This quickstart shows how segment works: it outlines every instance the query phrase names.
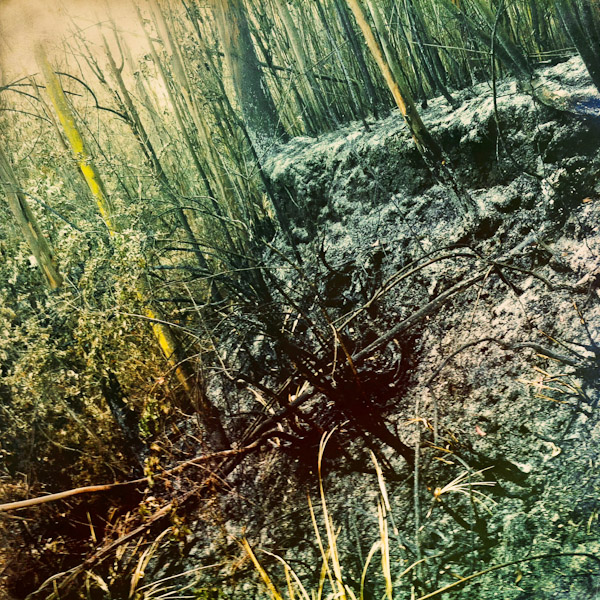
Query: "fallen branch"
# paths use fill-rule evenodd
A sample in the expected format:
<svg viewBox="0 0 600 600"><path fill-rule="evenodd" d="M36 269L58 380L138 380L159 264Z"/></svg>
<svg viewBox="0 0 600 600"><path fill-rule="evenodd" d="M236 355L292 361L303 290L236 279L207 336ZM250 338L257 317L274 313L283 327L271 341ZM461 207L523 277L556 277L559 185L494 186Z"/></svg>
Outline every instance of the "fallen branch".
<svg viewBox="0 0 600 600"><path fill-rule="evenodd" d="M108 491L124 487L149 483L146 477L128 481L109 484L94 485L75 488L52 494L15 502L0 504L0 513L34 506L65 499L73 496ZM279 431L267 431L253 442L241 448L225 450L196 457L183 462L155 476L155 479L161 479L180 471L189 466L222 458L226 459L236 456L243 456L257 449L269 438L284 435Z"/></svg>
<svg viewBox="0 0 600 600"><path fill-rule="evenodd" d="M97 551L83 562L67 571L55 574L42 583L38 589L27 596L25 600L33 600L40 597L40 593L52 584L54 592L52 594L44 596L44 600L59 600L60 596L59 593L73 583L80 574L89 569L92 565L96 565L106 558L117 548L123 544L133 539L153 526L162 519L170 514L175 505L179 505L178 501L172 501L160 509L147 521L132 531L122 536L108 545L102 548ZM185 501L189 497L194 494L196 489L187 493L179 502ZM60 583L56 583L59 579L63 579Z"/></svg>
<svg viewBox="0 0 600 600"><path fill-rule="evenodd" d="M382 347L402 333L408 330L421 320L434 312L452 297L474 285L485 278L487 271L478 274L453 286L441 294L411 315L359 352L352 357L355 364L363 362Z"/></svg>
<svg viewBox="0 0 600 600"><path fill-rule="evenodd" d="M487 342L495 343L505 350L510 350L515 351L521 349L531 349L541 355L575 367L581 367L581 362L556 353L548 348L534 342L524 342L512 344L493 337L485 337L464 344L447 356L431 375L426 382L424 387L429 387L435 379L452 359L465 350L471 347Z"/></svg>
<svg viewBox="0 0 600 600"><path fill-rule="evenodd" d="M409 270L402 269L387 279L380 288L376 290L369 300L349 315L345 315L334 321L334 323L338 329L342 330L354 320L358 316L388 292L408 277L437 262L453 258L480 258L472 252L469 253L462 251L459 252L443 254ZM337 322L343 319L342 323L337 326Z"/></svg>
<svg viewBox="0 0 600 600"><path fill-rule="evenodd" d="M203 490L207 490L216 477L222 478L231 473L245 455L256 450L271 437L276 437L282 433L274 430L266 432L252 443L242 448L227 450L197 457L184 462L164 472L156 478L165 476L181 470L188 466L220 458L226 459L216 468L199 484L161 508L145 522L136 528L98 550L83 562L69 570L54 575L48 579L34 592L27 596L26 600L34 600L41 597L40 594L52 584L54 592L52 594L43 596L44 600L58 600L60 592L72 585L80 574L103 561L117 548L144 533L170 515L173 508L180 508ZM134 482L128 482L120 485L126 485ZM60 578L64 578L61 582L57 583ZM104 487L102 486L88 486L92 487Z"/></svg>
<svg viewBox="0 0 600 600"><path fill-rule="evenodd" d="M95 493L106 491L118 488L141 484L147 482L147 478L141 478L131 481L114 483L110 484L93 485L76 488L48 495L10 503L0 504L0 512L3 512L20 509L64 499L77 495Z"/></svg>

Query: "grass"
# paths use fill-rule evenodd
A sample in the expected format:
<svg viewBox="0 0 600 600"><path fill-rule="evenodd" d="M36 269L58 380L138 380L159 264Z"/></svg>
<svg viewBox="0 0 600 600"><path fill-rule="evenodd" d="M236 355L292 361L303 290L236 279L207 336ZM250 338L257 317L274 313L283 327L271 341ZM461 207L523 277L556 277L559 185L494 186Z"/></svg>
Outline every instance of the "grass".
<svg viewBox="0 0 600 600"><path fill-rule="evenodd" d="M585 570L590 573L600 570L600 559L593 554L584 552L557 552L534 555L504 563L487 566L482 570L464 576L456 575L457 579L433 591L423 589L419 597L416 587L405 584L401 595L398 587L411 570L433 557L426 557L406 567L392 561L390 539L400 535L394 523L391 506L382 471L373 453L371 457L374 465L378 483L377 512L378 536L366 556L359 582L347 576L343 568L338 545L340 533L328 509L322 471L325 450L333 431L321 437L318 455L318 474L320 506L315 507L309 495L308 502L317 545L322 559L315 567L319 575L313 586L305 583L285 559L274 553L263 550L259 552L282 566L283 576L275 581L269 574L246 539L241 539L241 546L253 564L271 600L366 600L371 597L380 600L408 599L415 600L427 600L457 591L477 579L501 570L534 562L555 561L568 557L577 557L591 563ZM141 549L139 543L133 553L135 558L129 573L129 600L192 600L230 598L215 579L215 586L200 588L197 577L202 570L222 567L225 562L195 568L144 584L146 572L152 559L158 555L169 528ZM471 473L465 471L448 483L434 491L433 507L442 496L452 495L465 496L489 510L491 500L473 486L491 486L495 482L487 481L472 482L470 477L483 475L483 470ZM123 598L127 595L114 595L111 582L88 570L84 588L85 597L90 598L94 588L102 590L107 598ZM378 580L377 592L367 591L367 581ZM182 578L190 578L186 584ZM55 597L59 598L57 589Z"/></svg>
<svg viewBox="0 0 600 600"><path fill-rule="evenodd" d="M367 556L362 572L359 589L355 591L346 581L338 550L337 542L339 533L328 510L322 475L323 456L327 444L334 431L322 436L318 456L318 468L319 492L325 531L319 526L314 506L309 494L308 502L314 530L322 561L317 588L309 591L294 571L282 557L266 551L262 552L278 561L284 568L288 600L364 600L367 576L370 565L376 555L380 554L380 570L384 581L385 591L383 597L387 600L393 600L393 582L390 555L389 532L389 523L391 519L391 509L382 472L374 455L372 456L378 479L380 493L377 504L379 538L372 546ZM250 546L247 540L242 539L242 546L252 561L268 591L272 600L285 600L284 596L263 567ZM400 575L406 574L416 565L412 565Z"/></svg>

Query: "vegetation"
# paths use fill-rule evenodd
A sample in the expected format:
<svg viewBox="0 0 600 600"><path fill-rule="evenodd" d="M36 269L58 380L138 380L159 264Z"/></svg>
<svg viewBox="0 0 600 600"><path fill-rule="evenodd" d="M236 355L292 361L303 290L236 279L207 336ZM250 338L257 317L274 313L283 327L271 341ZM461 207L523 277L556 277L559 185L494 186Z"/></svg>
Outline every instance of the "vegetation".
<svg viewBox="0 0 600 600"><path fill-rule="evenodd" d="M348 472L376 474L380 485L378 540L383 580L371 583L365 566L355 597L374 597L381 587L390 600L401 571L416 597L431 598L449 582L429 574L421 540L430 463L424 448L440 450L439 429L407 408L412 430L393 428L384 408L390 371L410 372L416 327L495 273L506 282L513 249L504 247L494 261L463 245L425 251L385 281L368 280L359 302L348 303L337 293L349 276L341 264L329 265L314 209L291 187L275 181L269 162L298 135L319 138L356 120L366 132L398 107L416 148L411 168L423 170L424 186L439 186L452 214L480 233L491 226L489 215L473 197L455 146L423 116L433 98L442 97L450 112L459 108L458 92L485 82L492 83L500 152L521 165L510 148L504 147L496 97L496 83L508 75L545 110L560 111L568 119L581 112L578 103L537 76L537 69L580 55L594 86L600 91L600 3L596 0L209 0L147 0L127 7L127 21L115 18L111 1L94 22L61 16L69 24L59 39L33 41L25 71L19 73L6 49L0 79L0 485L0 578L4 572L7 598L166 598L156 586L143 586L143 574L168 538L185 552L188 520L229 490L229 479L257 454L284 449L311 472L323 433L335 429L328 447ZM485 527L485 498L479 503L482 464L461 464L461 474L433 497L460 527L477 539L484 555L493 544ZM468 261L472 267L463 277L443 281L420 305L408 304L402 318L378 323L374 310L389 293L445 261ZM412 543L391 551L387 528L395 529L382 476L405 483L413 496ZM353 597L343 578L320 478L327 543L317 536L324 564L316 598L328 577L335 597ZM591 338L592 354L581 363L538 344L527 347L587 371L597 367L598 350ZM308 598L307 590L281 557L290 592ZM276 599L280 594L248 542L243 545ZM507 459L493 474L518 481L520 470ZM381 360L389 345L402 356L393 370ZM394 574L390 554L402 554L404 567ZM194 598L221 597L218 592L197 588ZM452 507L442 498L453 491L463 497ZM499 345L514 352L524 348L510 340ZM390 450L404 461L401 469L388 458ZM408 373L394 390L399 398Z"/></svg>

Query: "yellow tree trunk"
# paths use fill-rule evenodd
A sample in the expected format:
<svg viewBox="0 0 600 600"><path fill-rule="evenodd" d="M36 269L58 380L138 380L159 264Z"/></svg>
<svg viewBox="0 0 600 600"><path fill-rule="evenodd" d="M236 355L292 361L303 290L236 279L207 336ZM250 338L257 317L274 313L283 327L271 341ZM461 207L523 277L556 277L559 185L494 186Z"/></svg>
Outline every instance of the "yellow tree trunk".
<svg viewBox="0 0 600 600"><path fill-rule="evenodd" d="M29 207L24 194L19 189L17 178L7 157L0 146L0 188L4 189L10 209L21 231L49 285L53 289L60 287L63 279L59 272L48 243L41 232L34 215Z"/></svg>
<svg viewBox="0 0 600 600"><path fill-rule="evenodd" d="M348 5L352 11L359 26L365 38L367 45L375 60L392 94L416 145L425 163L439 181L449 186L452 191L452 200L458 210L463 213L465 217L470 218L478 214L478 208L475 202L456 180L446 164L446 158L441 147L433 137L421 119L411 94L394 75L389 63L367 20L365 13L359 0L347 0ZM373 10L373 14L379 37L389 54L392 50L388 40L387 33L376 4L369 2Z"/></svg>
<svg viewBox="0 0 600 600"><path fill-rule="evenodd" d="M117 230L117 225L115 221L114 208L106 192L102 181L93 164L91 155L87 150L77 127L74 116L65 95L59 80L48 60L42 47L38 45L35 51L37 63L44 77L47 92L75 158L78 166L96 202L102 217L111 234Z"/></svg>
<svg viewBox="0 0 600 600"><path fill-rule="evenodd" d="M420 117L413 99L409 91L403 88L394 75L380 45L375 36L368 22L364 11L358 0L347 0L348 5L352 11L365 39L366 43L382 74L406 123L419 151L428 162L432 161L438 166L443 160L443 154L440 147L430 134ZM385 35L385 31L378 31L380 37Z"/></svg>

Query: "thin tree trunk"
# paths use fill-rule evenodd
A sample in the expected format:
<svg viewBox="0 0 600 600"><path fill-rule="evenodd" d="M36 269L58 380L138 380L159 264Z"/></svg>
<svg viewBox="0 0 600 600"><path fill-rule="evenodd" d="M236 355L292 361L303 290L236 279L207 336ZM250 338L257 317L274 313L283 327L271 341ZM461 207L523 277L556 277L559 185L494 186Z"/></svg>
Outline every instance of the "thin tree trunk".
<svg viewBox="0 0 600 600"><path fill-rule="evenodd" d="M335 54L344 75L347 84L347 88L353 103L355 107L356 115L360 117L367 131L370 129L366 121L366 112L363 105L358 98L349 74L345 61L335 40L329 23L322 4L322 0L315 0L317 11L322 24L330 42L330 46Z"/></svg>
<svg viewBox="0 0 600 600"><path fill-rule="evenodd" d="M571 101L563 95L552 90L541 81L535 79L533 71L524 53L508 36L499 25L498 18L484 2L484 0L474 0L485 22L484 26L477 25L472 19L468 18L452 0L438 0L453 15L461 20L471 32L490 48L493 48L499 59L512 73L524 90L530 93L543 104L561 111L573 112ZM564 0L557 0L558 3Z"/></svg>
<svg viewBox="0 0 600 600"><path fill-rule="evenodd" d="M48 284L54 290L62 285L63 279L59 271L48 243L43 235L35 217L28 204L25 196L19 187L18 182L8 158L0 146L0 188L4 189L8 204L18 226Z"/></svg>
<svg viewBox="0 0 600 600"><path fill-rule="evenodd" d="M306 88L311 104L313 113L319 121L321 129L327 128L323 120L324 113L337 124L337 121L327 105L321 89L316 80L313 74L312 69L304 48L304 43L301 39L287 4L287 0L273 0L275 6L282 21L301 75L306 78Z"/></svg>
<svg viewBox="0 0 600 600"><path fill-rule="evenodd" d="M353 12L358 24L362 31L368 46L382 73L418 149L426 164L438 180L450 186L454 195L453 200L457 208L465 217L470 218L477 214L478 210L477 206L470 196L462 189L447 166L446 158L441 147L433 137L421 119L412 96L394 76L393 72L385 58L381 47L377 41L358 0L347 0L348 4ZM377 31L382 42L391 56L386 33L379 18L375 20L382 29ZM378 9L373 7L376 14Z"/></svg>
<svg viewBox="0 0 600 600"><path fill-rule="evenodd" d="M425 44L430 42L428 35L427 29L420 11L413 0L407 0L407 11L409 20L425 72L430 82L432 89L439 91L450 105L454 108L458 108L458 103L450 94L445 84L444 75L440 72L441 64L435 50Z"/></svg>
<svg viewBox="0 0 600 600"><path fill-rule="evenodd" d="M419 151L428 163L440 164L444 159L442 151L440 147L430 134L420 117L413 99L409 92L401 86L394 74L390 65L384 56L384 52L375 37L362 8L357 0L347 0L348 5L354 14L357 22L365 38L367 44L398 106ZM380 38L384 35L385 31L378 31Z"/></svg>
<svg viewBox="0 0 600 600"><path fill-rule="evenodd" d="M101 215L108 229L112 234L118 227L114 207L106 192L102 181L91 161L91 156L87 151L59 80L49 63L41 46L36 46L36 58L46 84L46 90L54 107L57 116L80 171L84 178L96 202Z"/></svg>
<svg viewBox="0 0 600 600"><path fill-rule="evenodd" d="M592 80L597 89L600 91L600 48L598 47L599 41L594 31L594 21L589 19L593 16L589 13L584 20L580 20L573 5L574 0L556 0L556 7L570 38L580 54Z"/></svg>
<svg viewBox="0 0 600 600"><path fill-rule="evenodd" d="M379 103L376 90L363 55L362 48L358 40L348 16L344 0L333 0L337 15L343 30L351 45L354 58L356 59L370 103L373 116L378 119L378 107Z"/></svg>
<svg viewBox="0 0 600 600"><path fill-rule="evenodd" d="M474 0L474 1L486 25L481 26L477 24L462 11L460 7L451 0L438 0L454 17L462 21L471 33L482 41L488 48L492 48L492 36L496 38L495 50L502 63L511 71L516 78L522 81L528 80L532 73L531 68L524 54L507 36L498 25L495 17L491 10L484 4L483 0Z"/></svg>
<svg viewBox="0 0 600 600"><path fill-rule="evenodd" d="M424 89L423 84L417 70L418 61L415 55L415 51L412 43L408 36L407 29L402 22L398 19L397 26L403 41L406 47L409 61L413 67L413 71L415 74L413 91L415 86L416 88L415 96L421 99L421 105L424 109L427 105L427 95Z"/></svg>
<svg viewBox="0 0 600 600"><path fill-rule="evenodd" d="M174 78L183 94L187 114L191 115L196 131L194 138L204 151L206 162L212 167L213 179L216 183L222 198L228 202L232 218L237 218L244 210L243 202L238 202L239 206L235 206L234 194L229 189L237 187L231 179L221 156L214 146L210 141L211 137L208 124L196 100L181 54L181 50L156 0L151 0L151 6L154 12L157 29L161 31L165 46L169 52ZM225 216L222 211L215 197L211 194L213 208L221 219ZM205 184L208 182L206 174L198 159L195 163ZM224 235L232 250L235 251L236 247L228 231L224 231ZM156 61L160 60L153 50L153 55ZM165 80L165 85L169 86L169 82ZM148 44L153 43L148 37Z"/></svg>
<svg viewBox="0 0 600 600"><path fill-rule="evenodd" d="M191 245L200 268L210 275L212 271L203 253L193 232L186 215L181 206L178 196L174 193L155 150L125 85L120 71L117 67L106 39L104 39L105 49L110 71L120 93L117 97L117 101L121 104L123 110L128 117L128 123L141 148L142 152L156 175L161 188L170 199L174 206L179 221ZM224 300L219 290L211 284L211 299L218 301ZM230 233L224 228L227 237ZM229 237L232 247L232 241Z"/></svg>
<svg viewBox="0 0 600 600"><path fill-rule="evenodd" d="M276 140L284 140L287 136L282 126L275 106L264 80L251 36L243 0L210 0L227 64L232 79L235 92L255 147L260 152L269 149Z"/></svg>
<svg viewBox="0 0 600 600"><path fill-rule="evenodd" d="M537 0L533 0L531 3L531 15L534 38L536 43L538 52L540 56L547 46L548 42L548 37L546 23L544 17L541 13Z"/></svg>
<svg viewBox="0 0 600 600"><path fill-rule="evenodd" d="M182 135L186 146L194 164L196 170L205 181L207 181L205 172L187 127L178 101L173 92L168 75L154 47L154 45L147 31L144 29L148 45L155 64L160 74L176 119L177 124ZM222 181L216 174L213 179L219 187L220 194L225 199L228 195ZM143 26L143 18L138 8L138 15L140 22ZM212 194L210 198L215 198Z"/></svg>

